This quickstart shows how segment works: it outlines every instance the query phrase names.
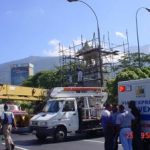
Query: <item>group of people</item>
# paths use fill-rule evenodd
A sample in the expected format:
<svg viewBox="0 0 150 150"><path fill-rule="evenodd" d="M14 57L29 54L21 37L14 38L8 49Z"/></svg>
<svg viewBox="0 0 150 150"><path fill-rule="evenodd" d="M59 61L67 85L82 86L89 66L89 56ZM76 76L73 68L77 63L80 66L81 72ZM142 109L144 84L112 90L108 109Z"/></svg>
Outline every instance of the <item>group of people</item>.
<svg viewBox="0 0 150 150"><path fill-rule="evenodd" d="M128 104L128 110L125 109L123 105L114 105L106 104L104 109L101 114L101 124L103 128L104 134L105 142L104 146L105 150L118 150L118 141L120 141L122 145L124 150L142 150L141 133L140 116L140 112L137 108L135 104L135 101L130 101ZM11 137L11 133L12 127L16 127L16 125L13 113L8 110L8 106L6 103L4 106L4 111L1 116L1 119L2 129L5 141L6 150L14 150L15 145ZM81 118L79 118L80 123L81 122Z"/></svg>
<svg viewBox="0 0 150 150"><path fill-rule="evenodd" d="M118 142L121 142L122 146L124 150L142 150L141 133L140 116L140 112L137 108L135 104L135 101L130 101L128 104L128 109L124 109L126 108L122 105L113 105L107 104L106 103L105 108L102 112L101 117L101 123L103 128L105 141L104 146L105 150L118 150Z"/></svg>
<svg viewBox="0 0 150 150"><path fill-rule="evenodd" d="M9 111L8 106L6 103L4 106L4 111L3 111L1 116L0 117L1 121L0 119L0 124L3 126L1 126L5 142L5 145L6 149L4 150L14 150L15 146L15 145L12 139L11 135L12 127L16 128L15 118L14 117L13 113Z"/></svg>

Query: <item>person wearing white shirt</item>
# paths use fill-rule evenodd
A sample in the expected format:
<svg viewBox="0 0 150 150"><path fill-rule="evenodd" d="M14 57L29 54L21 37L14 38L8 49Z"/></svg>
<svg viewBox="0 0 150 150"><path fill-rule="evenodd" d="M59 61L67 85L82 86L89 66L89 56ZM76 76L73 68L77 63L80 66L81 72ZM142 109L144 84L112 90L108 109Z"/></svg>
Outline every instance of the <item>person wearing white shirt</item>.
<svg viewBox="0 0 150 150"><path fill-rule="evenodd" d="M113 147L113 130L112 126L111 111L111 106L110 104L106 104L105 107L106 108L102 111L101 116L101 124L103 128L104 135L105 141L104 146L105 150L114 150L112 149Z"/></svg>
<svg viewBox="0 0 150 150"><path fill-rule="evenodd" d="M4 111L1 116L2 126L3 133L5 141L5 144L6 150L14 150L14 148L15 146L11 136L12 125L13 126L16 128L14 116L12 112L8 111L8 106L6 103L4 106Z"/></svg>
<svg viewBox="0 0 150 150"><path fill-rule="evenodd" d="M123 105L119 105L119 114L117 116L116 123L120 132L119 131L120 140L124 150L132 150L132 137L128 136L131 135L132 135L131 124L132 120L136 119L135 118L131 112L124 110L124 106Z"/></svg>

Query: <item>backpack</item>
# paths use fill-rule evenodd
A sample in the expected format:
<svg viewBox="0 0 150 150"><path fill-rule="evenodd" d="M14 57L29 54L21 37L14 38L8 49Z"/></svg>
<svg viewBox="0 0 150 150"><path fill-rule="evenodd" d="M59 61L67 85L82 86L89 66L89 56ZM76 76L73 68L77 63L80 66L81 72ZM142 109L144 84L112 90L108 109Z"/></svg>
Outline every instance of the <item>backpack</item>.
<svg viewBox="0 0 150 150"><path fill-rule="evenodd" d="M8 118L5 112L4 114L4 118L2 124L8 124Z"/></svg>
<svg viewBox="0 0 150 150"><path fill-rule="evenodd" d="M4 118L2 124L9 124L10 122L8 121L8 117L6 113L4 111ZM13 122L13 118L12 118L12 122ZM11 118L12 116L12 115L11 113ZM12 124L13 123L11 123L11 124Z"/></svg>

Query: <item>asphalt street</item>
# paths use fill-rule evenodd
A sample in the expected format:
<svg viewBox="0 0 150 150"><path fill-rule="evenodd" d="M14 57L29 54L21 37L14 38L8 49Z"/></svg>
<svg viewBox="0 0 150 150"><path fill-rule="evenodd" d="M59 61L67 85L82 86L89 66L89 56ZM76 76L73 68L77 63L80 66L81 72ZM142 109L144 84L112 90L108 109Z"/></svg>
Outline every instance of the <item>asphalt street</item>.
<svg viewBox="0 0 150 150"><path fill-rule="evenodd" d="M14 141L16 145L16 150L104 150L104 138L99 136L98 137L90 136L87 137L87 135L80 136L76 136L70 137L64 142L58 143L53 142L51 138L49 138L46 140L42 142L38 141L35 136L30 133L26 133L22 134L13 134L12 136ZM4 141L2 140L0 140L0 150L4 150L5 148ZM122 150L122 146L120 144L119 146L119 150Z"/></svg>

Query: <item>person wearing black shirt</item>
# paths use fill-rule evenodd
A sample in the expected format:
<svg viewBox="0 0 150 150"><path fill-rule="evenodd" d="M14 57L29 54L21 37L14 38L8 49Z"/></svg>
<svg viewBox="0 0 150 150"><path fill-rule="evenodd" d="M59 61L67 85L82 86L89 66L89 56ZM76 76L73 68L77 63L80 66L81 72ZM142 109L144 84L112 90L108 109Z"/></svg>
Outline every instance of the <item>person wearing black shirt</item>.
<svg viewBox="0 0 150 150"><path fill-rule="evenodd" d="M131 101L128 103L128 107L131 109L131 113L134 115L135 119L133 120L132 121L131 127L133 134L132 144L133 150L142 150L141 134L141 124L140 120L141 122L140 116L140 112L136 106L135 103L135 101Z"/></svg>

